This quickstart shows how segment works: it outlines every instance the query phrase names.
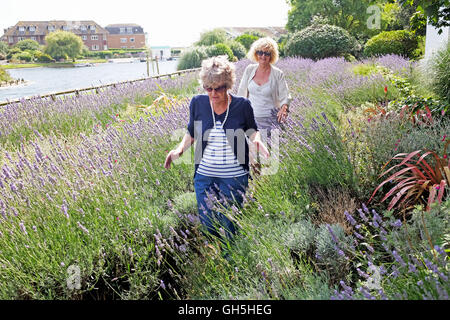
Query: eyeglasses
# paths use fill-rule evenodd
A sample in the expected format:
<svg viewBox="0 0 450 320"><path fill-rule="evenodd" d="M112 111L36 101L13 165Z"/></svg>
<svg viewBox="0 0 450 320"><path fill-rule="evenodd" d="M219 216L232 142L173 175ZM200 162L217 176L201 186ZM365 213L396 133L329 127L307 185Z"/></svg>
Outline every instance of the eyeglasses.
<svg viewBox="0 0 450 320"><path fill-rule="evenodd" d="M262 56L263 55L268 57L271 56L271 52L261 51L256 51L256 53L258 56Z"/></svg>
<svg viewBox="0 0 450 320"><path fill-rule="evenodd" d="M203 88L208 92L212 92L213 90L217 92L221 92L226 89L227 86L225 85L221 85L223 86L220 86L216 88L208 87L204 86Z"/></svg>

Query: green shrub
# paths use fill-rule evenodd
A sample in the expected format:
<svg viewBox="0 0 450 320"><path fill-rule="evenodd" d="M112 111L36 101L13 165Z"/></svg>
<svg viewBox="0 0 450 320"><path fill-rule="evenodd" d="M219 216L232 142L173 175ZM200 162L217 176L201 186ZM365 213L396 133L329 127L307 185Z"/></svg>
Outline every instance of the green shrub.
<svg viewBox="0 0 450 320"><path fill-rule="evenodd" d="M37 51L34 56L35 56L37 62L41 62L46 63L51 62L55 62L55 61L52 57L47 54L43 53L39 51Z"/></svg>
<svg viewBox="0 0 450 320"><path fill-rule="evenodd" d="M9 46L5 43L6 42L0 41L0 54L4 56L6 56L9 50Z"/></svg>
<svg viewBox="0 0 450 320"><path fill-rule="evenodd" d="M224 43L227 39L227 35L225 30L221 29L213 29L215 30L208 31L204 33L202 33L200 39L195 45L200 46L209 46L220 43Z"/></svg>
<svg viewBox="0 0 450 320"><path fill-rule="evenodd" d="M259 37L254 35L246 34L242 34L242 35L237 37L235 40L242 44L248 51L253 43L254 42L259 39Z"/></svg>
<svg viewBox="0 0 450 320"><path fill-rule="evenodd" d="M25 39L18 42L14 45L15 48L19 48L21 51L30 50L39 50L40 46L38 42L34 40L29 39Z"/></svg>
<svg viewBox="0 0 450 320"><path fill-rule="evenodd" d="M206 48L206 53L208 57L218 56L223 55L227 55L229 61L233 61L234 60L234 56L232 51L229 46L223 43L219 43L213 45Z"/></svg>
<svg viewBox="0 0 450 320"><path fill-rule="evenodd" d="M337 57L354 52L357 48L357 40L342 28L336 26L324 24L325 25L313 25L297 32L290 36L290 37L287 41L284 49L287 56L299 56L314 59L322 59L328 57Z"/></svg>
<svg viewBox="0 0 450 320"><path fill-rule="evenodd" d="M446 48L438 51L435 55L432 60L431 68L433 72L433 75L431 83L432 90L441 98L448 104L450 104L450 43L449 41Z"/></svg>
<svg viewBox="0 0 450 320"><path fill-rule="evenodd" d="M12 60L17 60L21 61L30 62L33 60L33 55L31 53L27 52L19 52L21 53L17 53L12 56Z"/></svg>
<svg viewBox="0 0 450 320"><path fill-rule="evenodd" d="M184 51L180 58L180 60L177 67L178 70L182 70L201 67L201 64L204 59L207 58L205 47L193 47L189 49L185 51Z"/></svg>
<svg viewBox="0 0 450 320"><path fill-rule="evenodd" d="M12 79L8 72L1 67L0 68L0 82L4 81L8 81L12 80Z"/></svg>
<svg viewBox="0 0 450 320"><path fill-rule="evenodd" d="M23 52L18 48L11 48L8 52L6 56L6 57L8 60L12 59L12 58L14 55Z"/></svg>
<svg viewBox="0 0 450 320"><path fill-rule="evenodd" d="M414 58L415 51L418 47L418 40L416 36L410 32L406 30L397 30L393 31L386 31L382 32L368 40L364 48L364 54L367 56L371 56L391 54L395 54L410 58Z"/></svg>
<svg viewBox="0 0 450 320"><path fill-rule="evenodd" d="M246 48L239 42L233 40L225 42L227 43L225 44L228 45L233 53L237 60L243 59L246 55Z"/></svg>

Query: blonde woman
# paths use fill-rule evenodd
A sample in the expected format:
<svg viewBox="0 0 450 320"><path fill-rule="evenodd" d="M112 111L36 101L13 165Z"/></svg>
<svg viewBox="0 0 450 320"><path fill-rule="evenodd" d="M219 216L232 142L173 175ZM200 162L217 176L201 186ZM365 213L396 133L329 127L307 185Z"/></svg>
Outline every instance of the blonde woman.
<svg viewBox="0 0 450 320"><path fill-rule="evenodd" d="M229 90L233 87L235 80L235 73L234 64L230 63L224 56L210 58L202 62L202 68L200 74L200 81L207 94L194 96L190 103L190 112L187 132L178 147L168 153L164 165L166 169L170 168L171 162L179 157L197 140L195 151L195 166L194 183L200 220L208 233L223 239L223 232L229 240L236 231L235 225L224 215L219 212L213 212L208 204L207 193L213 193L219 198L219 194L241 206L244 192L248 186L249 170L249 147L247 143L247 137L259 149L264 156L268 157L269 153L261 140L250 103L246 98L230 95Z"/></svg>
<svg viewBox="0 0 450 320"><path fill-rule="evenodd" d="M285 79L283 71L273 65L277 62L279 56L277 43L269 37L259 39L253 43L247 55L248 58L257 63L248 65L245 70L240 83L237 95L250 99L253 108L255 119L259 129L264 129L268 130L268 136L270 136L270 129L282 122L287 118L289 110L289 104L291 99Z"/></svg>

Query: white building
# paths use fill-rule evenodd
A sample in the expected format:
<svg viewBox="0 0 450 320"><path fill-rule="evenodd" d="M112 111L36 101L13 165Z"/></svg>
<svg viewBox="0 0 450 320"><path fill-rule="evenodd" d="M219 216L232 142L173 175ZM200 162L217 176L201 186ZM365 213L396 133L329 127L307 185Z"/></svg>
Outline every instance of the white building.
<svg viewBox="0 0 450 320"><path fill-rule="evenodd" d="M169 58L171 58L171 47L167 46L151 46L151 49L153 58L157 58L156 57L160 60L165 60Z"/></svg>

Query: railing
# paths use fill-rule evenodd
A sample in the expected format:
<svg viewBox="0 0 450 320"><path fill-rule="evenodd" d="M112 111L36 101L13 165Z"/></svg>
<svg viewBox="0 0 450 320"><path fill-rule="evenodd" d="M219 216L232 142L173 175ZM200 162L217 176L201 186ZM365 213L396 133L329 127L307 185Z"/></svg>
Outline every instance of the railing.
<svg viewBox="0 0 450 320"><path fill-rule="evenodd" d="M62 95L73 94L78 95L84 91L90 91L95 90L97 94L99 89L107 87L116 87L117 85L130 83L152 79L157 79L161 78L166 77L178 76L185 73L189 73L198 71L202 68L194 68L192 69L182 70L172 73L159 75L143 78L132 80L125 81L92 87L72 90L47 94L38 96L41 98L45 98L49 97L55 100L57 96ZM14 100L6 102L0 102L0 106L21 102L23 100L29 100L35 98L36 97L30 97L19 99Z"/></svg>

